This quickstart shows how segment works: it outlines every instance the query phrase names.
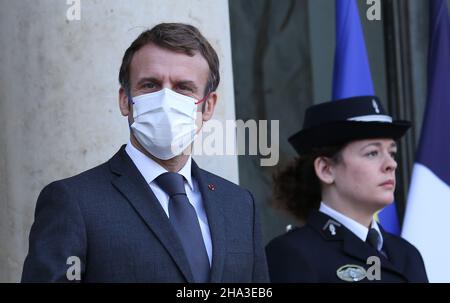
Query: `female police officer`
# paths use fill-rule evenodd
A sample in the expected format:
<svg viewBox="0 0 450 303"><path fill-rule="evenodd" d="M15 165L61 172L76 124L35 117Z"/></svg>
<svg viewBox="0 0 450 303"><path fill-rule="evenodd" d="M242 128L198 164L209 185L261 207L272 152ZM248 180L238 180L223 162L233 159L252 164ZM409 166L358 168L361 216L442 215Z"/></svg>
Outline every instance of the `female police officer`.
<svg viewBox="0 0 450 303"><path fill-rule="evenodd" d="M417 249L406 241L385 231L373 218L376 212L392 202L394 198L396 161L395 156L397 149L395 140L403 136L410 126L409 121L394 121L385 112L377 97L365 96L327 102L313 106L306 111L303 129L288 140L299 154L298 159L289 167L275 176L275 191L276 205L288 211L300 220L306 220L306 224L272 240L266 248L270 274L272 282L341 282L345 281L416 282L428 282L422 258Z"/></svg>

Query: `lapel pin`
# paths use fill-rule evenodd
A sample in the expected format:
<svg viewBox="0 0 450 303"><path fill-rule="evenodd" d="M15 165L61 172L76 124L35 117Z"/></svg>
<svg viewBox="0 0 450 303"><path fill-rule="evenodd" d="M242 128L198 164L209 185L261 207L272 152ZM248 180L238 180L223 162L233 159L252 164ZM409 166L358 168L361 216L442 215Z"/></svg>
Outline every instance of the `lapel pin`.
<svg viewBox="0 0 450 303"><path fill-rule="evenodd" d="M214 191L216 188L217 187L213 184L208 184L208 186L209 190Z"/></svg>

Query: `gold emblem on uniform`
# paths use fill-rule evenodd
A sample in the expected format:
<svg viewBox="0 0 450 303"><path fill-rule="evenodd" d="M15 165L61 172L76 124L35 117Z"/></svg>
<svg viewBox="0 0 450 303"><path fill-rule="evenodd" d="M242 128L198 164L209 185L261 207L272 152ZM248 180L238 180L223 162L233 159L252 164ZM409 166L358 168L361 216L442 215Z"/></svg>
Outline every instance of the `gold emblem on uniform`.
<svg viewBox="0 0 450 303"><path fill-rule="evenodd" d="M349 282L355 282L363 280L366 276L366 272L364 268L360 266L351 264L347 264L339 268L336 273L338 277L342 280Z"/></svg>

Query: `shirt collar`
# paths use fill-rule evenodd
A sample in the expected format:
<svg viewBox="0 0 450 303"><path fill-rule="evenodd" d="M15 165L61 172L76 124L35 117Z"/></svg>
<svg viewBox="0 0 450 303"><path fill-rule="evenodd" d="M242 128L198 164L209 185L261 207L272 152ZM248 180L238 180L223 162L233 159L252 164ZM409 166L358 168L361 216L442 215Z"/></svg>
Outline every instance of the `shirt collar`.
<svg viewBox="0 0 450 303"><path fill-rule="evenodd" d="M359 238L365 242L368 234L369 229L365 226L356 221L333 209L323 202L321 202L320 206L319 211L333 218L342 224ZM371 227L377 231L379 235L378 250L381 250L383 243L383 237L379 227L376 220L372 220Z"/></svg>
<svg viewBox="0 0 450 303"><path fill-rule="evenodd" d="M148 184L154 181L157 177L163 173L168 171L152 159L144 154L131 144L131 140L126 144L125 150L132 160ZM193 190L193 184L191 170L191 164L192 160L190 155L188 159L182 168L177 172L184 177L191 190Z"/></svg>

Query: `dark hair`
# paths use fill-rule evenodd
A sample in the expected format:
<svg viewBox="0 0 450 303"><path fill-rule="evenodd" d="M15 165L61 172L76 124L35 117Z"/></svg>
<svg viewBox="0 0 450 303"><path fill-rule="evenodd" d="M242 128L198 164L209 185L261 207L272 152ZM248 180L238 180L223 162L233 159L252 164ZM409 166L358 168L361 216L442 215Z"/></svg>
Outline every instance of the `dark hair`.
<svg viewBox="0 0 450 303"><path fill-rule="evenodd" d="M217 54L208 41L202 35L196 27L190 25L179 23L161 23L151 29L141 33L137 39L133 41L129 48L125 52L120 69L119 76L119 81L122 87L127 91L130 87L130 67L133 56L139 49L148 44L152 43L160 47L176 52L181 52L194 57L196 50L205 58L209 66L209 74L207 83L204 94L215 91L220 81L219 68L219 60Z"/></svg>
<svg viewBox="0 0 450 303"><path fill-rule="evenodd" d="M330 146L312 149L312 150L299 156L287 166L273 175L274 185L273 207L280 209L285 210L301 221L305 221L311 211L319 208L321 200L321 183L315 172L314 165L315 159L322 156L330 158L337 163L341 160L341 152L346 144L335 146Z"/></svg>

